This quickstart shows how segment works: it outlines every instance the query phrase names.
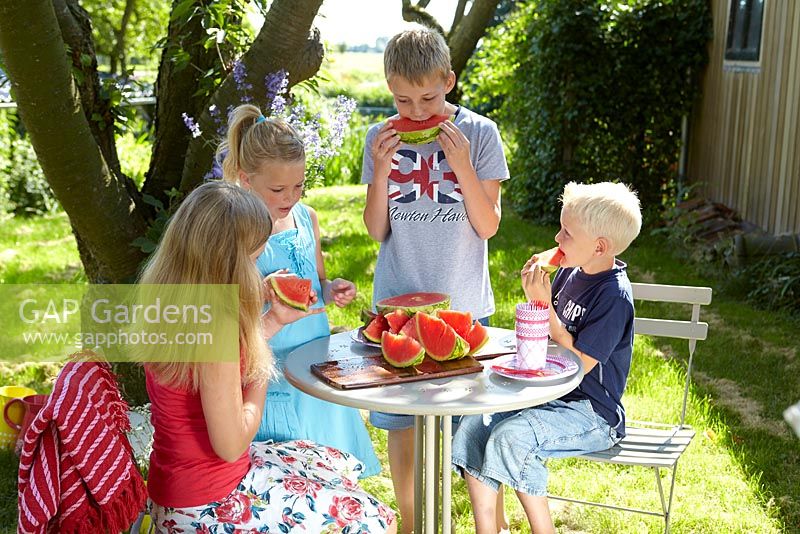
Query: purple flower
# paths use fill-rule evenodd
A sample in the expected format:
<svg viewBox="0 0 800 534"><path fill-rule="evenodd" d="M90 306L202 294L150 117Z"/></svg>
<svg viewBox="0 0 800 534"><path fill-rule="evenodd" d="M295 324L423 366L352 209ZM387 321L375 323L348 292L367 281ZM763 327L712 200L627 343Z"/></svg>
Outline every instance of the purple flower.
<svg viewBox="0 0 800 534"><path fill-rule="evenodd" d="M245 66L238 58L233 65L233 72L232 72L237 89L241 95L241 100L244 102L250 102L252 99L247 92L253 88L251 84L247 82L247 74Z"/></svg>
<svg viewBox="0 0 800 534"><path fill-rule="evenodd" d="M199 137L202 133L198 124L194 120L194 119L184 112L182 116L185 126L189 129L191 133L193 138Z"/></svg>
<svg viewBox="0 0 800 534"><path fill-rule="evenodd" d="M269 74L265 77L266 97L268 102L272 101L278 96L283 96L287 92L288 86L288 72L284 69Z"/></svg>
<svg viewBox="0 0 800 534"><path fill-rule="evenodd" d="M216 131L218 135L223 135L225 131L226 127L222 122L221 113L219 109L216 105L211 105L208 109L210 115L213 121L216 126Z"/></svg>
<svg viewBox="0 0 800 534"><path fill-rule="evenodd" d="M283 114L285 110L286 106L286 99L280 95L276 95L273 99L270 106L272 116L278 116Z"/></svg>
<svg viewBox="0 0 800 534"><path fill-rule="evenodd" d="M334 117L330 129L329 144L331 148L339 148L342 144L347 127L351 117L357 106L356 100L340 95L337 98L334 108Z"/></svg>

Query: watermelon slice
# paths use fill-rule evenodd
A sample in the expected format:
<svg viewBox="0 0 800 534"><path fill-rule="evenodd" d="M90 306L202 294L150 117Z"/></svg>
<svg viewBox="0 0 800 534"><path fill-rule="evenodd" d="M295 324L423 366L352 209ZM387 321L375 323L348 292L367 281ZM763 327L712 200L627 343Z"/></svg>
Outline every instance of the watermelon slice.
<svg viewBox="0 0 800 534"><path fill-rule="evenodd" d="M425 351L419 342L407 336L393 334L388 331L384 331L381 336L381 348L384 359L391 365L397 367L407 367L416 365L423 361L425 355Z"/></svg>
<svg viewBox="0 0 800 534"><path fill-rule="evenodd" d="M440 293L421 292L417 293L410 293L387 298L381 300L377 302L376 306L378 313L387 314L397 309L403 310L410 316L420 311L429 313L437 309L444 309L449 308L450 302L450 297L446 294Z"/></svg>
<svg viewBox="0 0 800 534"><path fill-rule="evenodd" d="M564 254L559 247L555 247L537 254L536 264L543 270L548 273L553 273L560 267L560 263L564 256Z"/></svg>
<svg viewBox="0 0 800 534"><path fill-rule="evenodd" d="M384 316L388 323L390 328L391 333L398 334L410 318L405 311L400 309L397 309L389 313Z"/></svg>
<svg viewBox="0 0 800 534"><path fill-rule="evenodd" d="M310 294L312 282L308 279L304 279L292 274L273 274L267 277L271 286L280 300L287 305L296 309L306 311L309 309Z"/></svg>
<svg viewBox="0 0 800 534"><path fill-rule="evenodd" d="M458 335L465 339L472 327L472 317L471 312L462 312L454 310L444 310L440 309L435 312L437 316L454 329Z"/></svg>
<svg viewBox="0 0 800 534"><path fill-rule="evenodd" d="M409 144L426 144L434 141L440 132L440 124L446 120L454 118L454 116L440 115L434 115L428 119L421 121L416 121L406 118L392 119L392 126L396 131L402 142Z"/></svg>
<svg viewBox="0 0 800 534"><path fill-rule="evenodd" d="M489 334L487 329L477 320L476 320L465 337L466 340L469 345L468 355L472 355L479 351L489 340Z"/></svg>
<svg viewBox="0 0 800 534"><path fill-rule="evenodd" d="M365 338L375 343L380 343L381 341L382 333L389 330L389 325L384 316L379 314L365 327L362 333Z"/></svg>
<svg viewBox="0 0 800 534"><path fill-rule="evenodd" d="M412 317L406 323L400 331L400 335L404 335L412 338L413 339L418 340L416 322Z"/></svg>
<svg viewBox="0 0 800 534"><path fill-rule="evenodd" d="M468 352L469 346L466 341L457 334L453 328L437 317L420 311L414 316L419 341L427 353L433 360L442 361L461 358Z"/></svg>

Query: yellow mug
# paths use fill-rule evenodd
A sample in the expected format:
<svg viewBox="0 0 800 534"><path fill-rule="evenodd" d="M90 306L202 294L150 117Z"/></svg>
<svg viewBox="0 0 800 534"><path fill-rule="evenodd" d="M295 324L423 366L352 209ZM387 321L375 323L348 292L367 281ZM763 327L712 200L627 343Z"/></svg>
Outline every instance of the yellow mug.
<svg viewBox="0 0 800 534"><path fill-rule="evenodd" d="M13 399L20 398L36 394L36 391L30 388L22 386L4 386L0 388L0 414L5 409L5 405ZM0 448L4 448L9 449L13 448L17 440L18 430L9 426L3 417L0 417ZM25 409L23 403L15 403L15 405L9 407L8 414L10 420L21 426Z"/></svg>

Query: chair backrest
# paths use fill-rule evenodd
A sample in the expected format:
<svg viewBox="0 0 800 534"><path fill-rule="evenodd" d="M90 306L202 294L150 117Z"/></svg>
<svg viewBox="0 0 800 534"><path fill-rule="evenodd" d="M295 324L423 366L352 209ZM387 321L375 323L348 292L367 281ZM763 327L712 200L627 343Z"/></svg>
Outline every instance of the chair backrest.
<svg viewBox="0 0 800 534"><path fill-rule="evenodd" d="M679 320L639 317L638 312L634 324L634 334L684 339L688 340L689 350L685 384L681 412L680 425L684 426L693 359L697 341L706 339L708 330L708 324L699 320L701 306L710 304L712 296L712 289L708 287L683 286L639 283L632 283L633 296L635 300L692 305L690 320Z"/></svg>

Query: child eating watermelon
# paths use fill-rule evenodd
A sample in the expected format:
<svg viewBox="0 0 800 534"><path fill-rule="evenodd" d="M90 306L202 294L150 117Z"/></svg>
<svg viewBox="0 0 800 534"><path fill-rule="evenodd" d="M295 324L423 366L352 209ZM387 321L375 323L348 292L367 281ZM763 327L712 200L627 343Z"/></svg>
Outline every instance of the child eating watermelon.
<svg viewBox="0 0 800 534"><path fill-rule="evenodd" d="M455 86L455 75L451 68L449 49L443 37L431 28L401 32L390 40L384 54L384 67L388 86L393 95L398 115L371 127L366 136L362 182L368 184L364 220L370 236L381 243L374 276L373 304L384 298L414 292L437 292L450 295L452 308L486 321L494 312L494 300L488 272L488 241L497 231L501 216L500 185L509 175L499 133L494 122L463 107L447 102L444 97ZM410 533L413 526L413 416L372 413L369 419L374 426L388 430L388 455L395 491L403 522L403 533ZM507 528L505 518L498 519L498 527Z"/></svg>

